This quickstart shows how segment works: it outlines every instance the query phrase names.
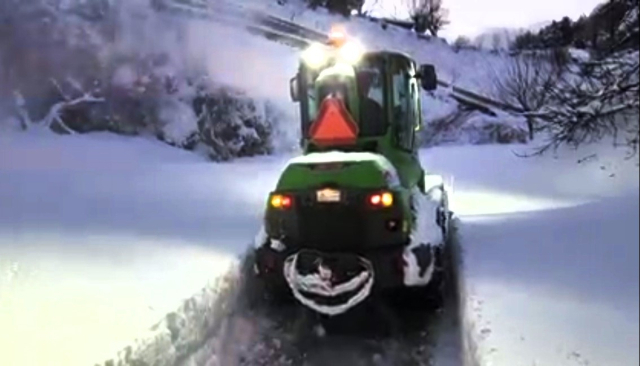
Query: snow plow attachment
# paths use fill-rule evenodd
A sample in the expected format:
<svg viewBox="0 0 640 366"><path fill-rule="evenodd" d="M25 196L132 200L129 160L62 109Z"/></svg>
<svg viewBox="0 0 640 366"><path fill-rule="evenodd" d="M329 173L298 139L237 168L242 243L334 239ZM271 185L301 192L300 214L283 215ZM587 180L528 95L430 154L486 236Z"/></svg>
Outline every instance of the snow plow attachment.
<svg viewBox="0 0 640 366"><path fill-rule="evenodd" d="M332 316L341 314L361 303L369 296L374 282L373 264L365 258L354 255L341 254L337 255L323 253L316 251L302 250L290 256L285 260L283 268L285 278L295 298L304 305L322 314Z"/></svg>

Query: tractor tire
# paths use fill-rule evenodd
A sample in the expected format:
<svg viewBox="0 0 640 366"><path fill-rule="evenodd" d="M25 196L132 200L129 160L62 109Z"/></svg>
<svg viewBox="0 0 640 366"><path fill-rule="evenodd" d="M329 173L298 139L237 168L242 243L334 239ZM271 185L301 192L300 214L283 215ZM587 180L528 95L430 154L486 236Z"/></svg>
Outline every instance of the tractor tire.
<svg viewBox="0 0 640 366"><path fill-rule="evenodd" d="M291 303L294 299L289 289L282 286L274 285L266 281L257 274L255 269L256 259L256 255L255 251L251 250L244 257L241 269L241 285L242 301L245 307L250 310L262 309L273 306L277 307Z"/></svg>

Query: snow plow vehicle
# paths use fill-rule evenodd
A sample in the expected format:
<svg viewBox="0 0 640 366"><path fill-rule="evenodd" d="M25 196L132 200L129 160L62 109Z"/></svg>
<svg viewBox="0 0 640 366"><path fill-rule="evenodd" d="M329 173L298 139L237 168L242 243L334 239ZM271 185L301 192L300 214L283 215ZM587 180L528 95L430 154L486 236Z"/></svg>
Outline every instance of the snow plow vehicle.
<svg viewBox="0 0 640 366"><path fill-rule="evenodd" d="M347 312L375 293L407 289L420 289L426 298L437 300L442 289L445 262L444 255L451 219L446 188L441 177L425 173L419 161L417 135L422 127L420 88L433 91L438 83L433 65L417 66L415 61L401 53L382 51L367 52L355 41L347 40L343 33L333 33L328 44L311 45L302 55L297 73L290 83L291 97L300 107L303 154L290 160L281 174L276 186L267 199L263 225L254 247L254 273L272 296L293 298L320 314L333 316Z"/></svg>

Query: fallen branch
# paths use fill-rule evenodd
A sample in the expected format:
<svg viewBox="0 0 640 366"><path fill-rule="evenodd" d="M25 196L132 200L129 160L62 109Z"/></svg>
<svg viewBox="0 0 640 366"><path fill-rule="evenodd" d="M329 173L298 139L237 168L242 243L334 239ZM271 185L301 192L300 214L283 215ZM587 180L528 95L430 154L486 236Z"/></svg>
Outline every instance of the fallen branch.
<svg viewBox="0 0 640 366"><path fill-rule="evenodd" d="M61 117L61 113L64 109L78 105L84 103L94 103L105 102L104 98L97 98L88 94L86 94L81 97L70 101L62 101L55 104L50 108L49 113L37 124L45 128L51 128L52 122L59 122L62 127L70 131L71 129L63 122Z"/></svg>

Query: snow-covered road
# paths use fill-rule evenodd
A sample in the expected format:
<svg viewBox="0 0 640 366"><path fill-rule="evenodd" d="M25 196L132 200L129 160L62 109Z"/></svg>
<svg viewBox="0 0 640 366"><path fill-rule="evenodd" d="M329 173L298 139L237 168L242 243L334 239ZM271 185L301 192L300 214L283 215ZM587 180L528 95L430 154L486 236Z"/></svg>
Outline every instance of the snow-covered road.
<svg viewBox="0 0 640 366"><path fill-rule="evenodd" d="M0 138L0 261L1 270L0 300L0 364L15 366L42 364L79 366L106 359L224 272L249 243L257 229L264 199L288 156L244 159L232 163L212 164L191 153L177 150L153 141L101 134L84 136L6 135ZM464 315L482 365L582 365L626 366L638 364L638 175L633 163L612 159L606 152L584 164L575 163L580 156L567 151L560 160L547 157L523 160L503 146L437 148L421 152L425 166L453 181L453 205L461 219L460 234L464 252L465 285L468 292Z"/></svg>

